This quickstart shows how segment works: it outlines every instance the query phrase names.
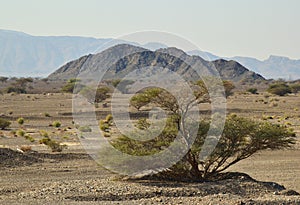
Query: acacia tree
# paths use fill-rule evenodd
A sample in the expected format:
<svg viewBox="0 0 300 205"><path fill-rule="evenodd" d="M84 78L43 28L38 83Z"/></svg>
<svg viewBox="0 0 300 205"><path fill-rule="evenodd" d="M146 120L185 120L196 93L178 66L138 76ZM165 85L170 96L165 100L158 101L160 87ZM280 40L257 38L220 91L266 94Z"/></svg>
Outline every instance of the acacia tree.
<svg viewBox="0 0 300 205"><path fill-rule="evenodd" d="M162 177L173 177L186 178L196 180L201 180L213 177L220 172L225 170L238 162L251 156L258 151L269 149L281 149L290 147L295 141L295 133L283 126L272 124L268 122L256 122L252 120L239 117L235 115L230 115L226 121L224 129L219 141L213 152L204 160L199 157L210 126L210 121L197 121L199 129L194 142L184 157L172 167L164 170L156 175ZM195 99L187 104L184 108L180 107L173 96L168 92L160 88L152 88L146 89L142 92L137 94L131 98L131 105L138 110L146 106L158 106L168 112L168 118L165 126L162 132L153 139L146 141L141 141L135 140L123 135L113 141L112 144L118 149L126 153L133 155L147 155L159 152L163 149L171 144L176 137L178 132L182 134L184 139L188 139L189 137L182 120L188 109L200 103L209 102L208 92L206 87L201 80L193 84ZM146 119L142 118L137 122L137 128L145 130L151 126Z"/></svg>

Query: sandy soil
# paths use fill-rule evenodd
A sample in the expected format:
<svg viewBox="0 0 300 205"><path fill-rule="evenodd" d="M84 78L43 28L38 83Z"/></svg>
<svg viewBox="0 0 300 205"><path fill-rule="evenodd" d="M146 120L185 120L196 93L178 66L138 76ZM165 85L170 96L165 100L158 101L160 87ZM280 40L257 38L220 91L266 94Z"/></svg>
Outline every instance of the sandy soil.
<svg viewBox="0 0 300 205"><path fill-rule="evenodd" d="M65 94L48 94L44 95L8 95L0 96L0 112L3 117L13 122L10 129L0 133L0 173L1 177L0 184L0 204L300 204L300 197L288 191L292 189L300 193L300 155L299 142L293 150L273 151L261 152L231 167L229 171L248 173L254 180L246 176L240 176L218 182L194 183L162 182L146 181L138 182L116 180L116 175L101 167L87 155L79 142L72 120L71 110L72 96ZM296 130L299 138L300 124L300 112L295 108L300 108L300 96L276 97L267 97L263 95L236 95L228 99L228 111L259 119L272 116L269 121L287 124ZM70 145L61 153L53 153L45 146L38 143L41 129L47 131L51 137L58 141ZM35 138L36 142L32 143L22 137L16 137L12 130L23 129ZM33 152L25 155L11 150L16 150L23 145L31 145ZM63 124L61 128L48 127L52 122L58 120ZM25 124L21 126L14 121L20 117L25 117ZM45 117L46 112L52 117ZM279 105L275 106L271 102L275 102Z"/></svg>

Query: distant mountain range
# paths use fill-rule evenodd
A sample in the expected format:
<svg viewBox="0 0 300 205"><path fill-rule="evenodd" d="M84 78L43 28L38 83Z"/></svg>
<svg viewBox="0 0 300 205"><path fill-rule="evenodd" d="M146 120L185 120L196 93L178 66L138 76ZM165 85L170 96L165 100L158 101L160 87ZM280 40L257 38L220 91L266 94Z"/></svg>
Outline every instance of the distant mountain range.
<svg viewBox="0 0 300 205"><path fill-rule="evenodd" d="M152 51L161 48L165 48L168 46L158 43L152 42L142 45L132 42L120 41L116 41L112 44L110 43L112 39L100 39L84 37L64 36L33 36L20 32L4 30L0 30L0 76L40 76L45 77L56 70L59 67L70 61L77 59L88 54L94 54L104 50L105 49L119 43L129 43L133 45L141 46ZM201 57L206 60L216 60L218 59L233 60L238 62L242 65L253 71L262 75L266 78L271 78L300 79L300 60L292 60L286 57L274 56L270 56L267 60L261 61L254 58L244 57L234 57L230 58L224 57L220 57L210 53L197 50L198 51L188 51L188 55L196 55Z"/></svg>
<svg viewBox="0 0 300 205"><path fill-rule="evenodd" d="M214 73L214 68L216 68L223 80L230 80L234 82L238 82L242 80L250 81L265 80L262 76L251 71L241 65L235 61L228 61L221 59L210 62L198 56L190 56L183 51L176 48L164 48L153 51L140 47L127 44L119 44L103 51L103 52L93 55L84 56L76 60L69 62L47 77L52 80L61 79L68 79L77 77L79 73L94 77L94 75L104 74L103 79L114 79L123 78L130 73L135 72L140 73L145 67L148 72L154 67L159 69L163 68L167 68L167 71L171 71L175 72L189 80L198 80L200 77L191 66L196 66L200 71L202 76L206 76L210 73ZM105 68L105 74L101 71ZM191 62L188 65L187 62Z"/></svg>
<svg viewBox="0 0 300 205"><path fill-rule="evenodd" d="M277 56L271 55L268 59L261 61L255 58L238 56L227 58L229 57L220 57L210 53L197 50L195 51L189 51L188 54L192 55L196 55L200 56L206 60L214 60L218 59L233 60L238 62L242 65L253 71L262 75L268 79L277 79L282 78L288 80L293 80L300 79L300 60L292 60L287 57Z"/></svg>

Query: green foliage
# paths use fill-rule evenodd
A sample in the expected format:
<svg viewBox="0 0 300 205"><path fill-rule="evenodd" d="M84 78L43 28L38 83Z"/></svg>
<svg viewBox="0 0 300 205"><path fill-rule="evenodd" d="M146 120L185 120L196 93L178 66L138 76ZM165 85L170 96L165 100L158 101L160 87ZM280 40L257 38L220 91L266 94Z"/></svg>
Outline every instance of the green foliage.
<svg viewBox="0 0 300 205"><path fill-rule="evenodd" d="M23 125L25 121L24 118L19 118L18 117L17 122L19 125Z"/></svg>
<svg viewBox="0 0 300 205"><path fill-rule="evenodd" d="M9 127L11 123L11 122L2 118L0 118L0 129L4 130L5 129Z"/></svg>
<svg viewBox="0 0 300 205"><path fill-rule="evenodd" d="M1 76L0 78L0 82L4 83L5 82L10 78Z"/></svg>
<svg viewBox="0 0 300 205"><path fill-rule="evenodd" d="M44 138L39 141L41 143L39 144L44 144L48 146L52 151L53 152L62 152L63 150L66 146L67 145L62 145L54 140L51 139L47 137Z"/></svg>
<svg viewBox="0 0 300 205"><path fill-rule="evenodd" d="M97 88L95 99L95 102L98 103L103 101L109 97L109 95L108 95L110 91L111 90L107 87L101 87Z"/></svg>
<svg viewBox="0 0 300 205"><path fill-rule="evenodd" d="M113 119L113 116L110 114L107 115L105 120L107 121L105 122L111 123Z"/></svg>
<svg viewBox="0 0 300 205"><path fill-rule="evenodd" d="M79 131L84 132L92 132L92 129L88 126L80 126L78 129Z"/></svg>
<svg viewBox="0 0 300 205"><path fill-rule="evenodd" d="M114 125L113 124L113 117L110 113L109 115L107 115L105 120L100 120L100 129L105 133L103 134L108 133L109 133L110 129L110 126Z"/></svg>
<svg viewBox="0 0 300 205"><path fill-rule="evenodd" d="M148 123L146 118L145 118L140 118L136 124L136 127L141 130L145 130L149 128L151 124L149 122Z"/></svg>
<svg viewBox="0 0 300 205"><path fill-rule="evenodd" d="M216 148L215 148L213 152L205 161L202 161L198 158L200 153L208 131L210 126L209 121L203 121L199 122L199 130L195 141L186 156L179 162L168 170L159 173L160 176L167 175L177 175L180 173L182 177L187 177L195 179L207 179L226 169L240 161L253 155L253 154L262 150L271 149L282 149L291 147L295 142L295 133L283 126L269 123L270 122L258 122L248 119L239 117L235 115L230 115L226 121L224 130ZM178 132L176 118L170 118L167 122L166 126L161 134L155 138L146 142L142 141L137 141L125 136L121 136L112 142L113 146L125 153L140 156L152 154L159 152L172 143Z"/></svg>
<svg viewBox="0 0 300 205"><path fill-rule="evenodd" d="M246 90L248 91L247 92L251 93L252 94L257 94L257 88L250 88Z"/></svg>
<svg viewBox="0 0 300 205"><path fill-rule="evenodd" d="M98 87L96 91L95 89L88 87L84 87L80 92L80 94L87 98L89 102L98 103L103 101L109 97L109 93L111 92L110 88L105 86L101 86L103 87Z"/></svg>
<svg viewBox="0 0 300 205"><path fill-rule="evenodd" d="M26 135L25 133L24 138L30 141L31 142L35 142L35 140L31 135L27 134Z"/></svg>
<svg viewBox="0 0 300 205"><path fill-rule="evenodd" d="M48 132L44 130L41 130L39 131L41 136L44 137L48 138L49 136Z"/></svg>
<svg viewBox="0 0 300 205"><path fill-rule="evenodd" d="M114 79L116 80L112 80L111 85L112 83L113 87L115 87L116 88L121 81L121 79Z"/></svg>
<svg viewBox="0 0 300 205"><path fill-rule="evenodd" d="M44 113L44 116L46 117L50 117L52 116L48 113Z"/></svg>
<svg viewBox="0 0 300 205"><path fill-rule="evenodd" d="M146 89L142 92L135 95L131 98L130 103L132 106L139 110L142 107L150 103L160 103L162 106L164 102L167 103L172 104L174 107L176 104L173 99L173 101L163 100L164 99L171 98L170 94L167 93L167 92L160 88L150 88Z"/></svg>
<svg viewBox="0 0 300 205"><path fill-rule="evenodd" d="M61 127L61 122L57 121L54 121L52 124L52 126L57 128Z"/></svg>
<svg viewBox="0 0 300 205"><path fill-rule="evenodd" d="M82 90L85 86L79 83L80 81L80 79L72 78L70 79L69 79L65 85L61 88L61 91L67 93L71 93L75 92L76 93L80 92L80 90ZM76 90L74 90L74 89L76 85Z"/></svg>
<svg viewBox="0 0 300 205"><path fill-rule="evenodd" d="M281 96L283 96L289 93L291 93L291 89L286 83L282 82L280 82L270 85L268 89L267 88L267 92L269 92L269 93Z"/></svg>
<svg viewBox="0 0 300 205"><path fill-rule="evenodd" d="M18 78L12 79L14 78L10 79L16 81L10 86L5 89L4 92L9 93L26 93L26 88L28 83L33 82L33 79L29 77L30 78L25 78L21 77L23 78Z"/></svg>
<svg viewBox="0 0 300 205"><path fill-rule="evenodd" d="M22 94L26 93L26 89L19 87L10 86L4 89L5 94L6 93L15 93Z"/></svg>
<svg viewBox="0 0 300 205"><path fill-rule="evenodd" d="M298 93L300 90L300 83L295 83L290 85L291 91L293 93Z"/></svg>
<svg viewBox="0 0 300 205"><path fill-rule="evenodd" d="M17 130L16 135L19 136L24 137L26 133L24 130Z"/></svg>

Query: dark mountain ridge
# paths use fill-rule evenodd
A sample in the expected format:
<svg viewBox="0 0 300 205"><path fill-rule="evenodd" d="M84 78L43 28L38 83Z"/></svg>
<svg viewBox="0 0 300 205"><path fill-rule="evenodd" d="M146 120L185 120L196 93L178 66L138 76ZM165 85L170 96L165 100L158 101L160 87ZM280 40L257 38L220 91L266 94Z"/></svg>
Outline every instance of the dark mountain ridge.
<svg viewBox="0 0 300 205"><path fill-rule="evenodd" d="M198 56L190 56L183 51L176 48L167 48L159 49L155 51L151 51L144 48L125 44L121 44L112 47L100 53L93 55L87 55L66 64L53 73L49 75L48 79L65 79L76 78L79 73L82 72L96 71L100 69L106 68L106 72L104 78L109 79L118 78L122 78L134 70L150 66L157 66L166 68L181 75L199 79L199 77L195 71L190 66L197 66L201 71L201 75L206 75L205 72L214 72L212 68L213 66L219 72L222 79L226 80L230 80L234 82L238 82L242 80L248 80L252 81L259 80L265 80L262 76L251 71L234 61L218 60L210 62L205 60Z"/></svg>

